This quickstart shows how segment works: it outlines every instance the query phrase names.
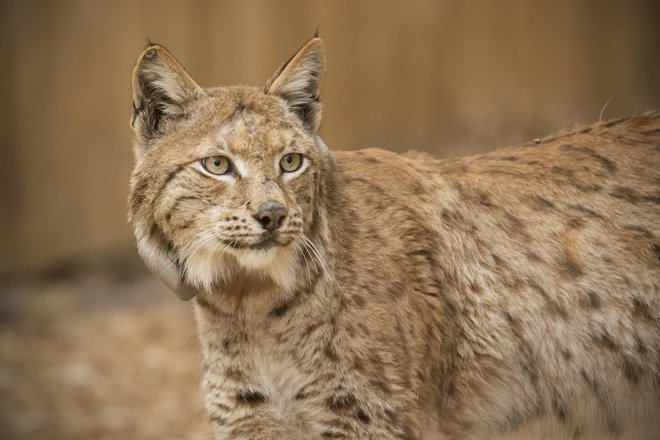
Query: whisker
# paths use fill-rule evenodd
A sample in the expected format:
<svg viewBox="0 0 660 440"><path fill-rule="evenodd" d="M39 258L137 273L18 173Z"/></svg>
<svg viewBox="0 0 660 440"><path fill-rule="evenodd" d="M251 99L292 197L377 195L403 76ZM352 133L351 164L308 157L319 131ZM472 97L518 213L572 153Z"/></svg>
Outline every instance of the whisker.
<svg viewBox="0 0 660 440"><path fill-rule="evenodd" d="M297 253L302 256L304 265L307 273L307 278L310 282L312 278L310 265L308 261L303 248L301 248L301 243L297 242L292 243L295 245Z"/></svg>
<svg viewBox="0 0 660 440"><path fill-rule="evenodd" d="M206 232L205 230L198 233L189 240L187 244L182 247L185 248L192 245L192 243L202 236L201 235L205 233ZM173 260L163 269L161 271L157 276L159 278L170 268L175 265L178 260Z"/></svg>
<svg viewBox="0 0 660 440"><path fill-rule="evenodd" d="M308 247L317 260L323 270L334 284L343 292L346 293L342 286L338 282L334 274L330 271L328 266L313 242L304 234L301 234L301 236Z"/></svg>
<svg viewBox="0 0 660 440"><path fill-rule="evenodd" d="M215 251L220 245L225 244L221 241L218 241L218 242L209 253L207 257L206 264L207 266L210 265L210 260L213 255ZM226 251L226 246L228 245L225 245L225 249Z"/></svg>
<svg viewBox="0 0 660 440"><path fill-rule="evenodd" d="M195 254L201 250L204 246L215 239L217 237L211 236L210 236L200 242L190 255L186 257L186 260L189 260L193 258Z"/></svg>

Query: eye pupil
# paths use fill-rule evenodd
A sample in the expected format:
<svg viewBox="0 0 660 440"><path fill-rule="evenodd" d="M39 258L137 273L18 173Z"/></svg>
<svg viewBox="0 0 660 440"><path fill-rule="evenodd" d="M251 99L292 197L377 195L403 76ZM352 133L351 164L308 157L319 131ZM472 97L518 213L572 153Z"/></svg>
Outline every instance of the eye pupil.
<svg viewBox="0 0 660 440"><path fill-rule="evenodd" d="M231 163L227 157L221 156L211 156L201 160L202 165L206 171L212 174L218 175L222 175L228 173L231 169Z"/></svg>
<svg viewBox="0 0 660 440"><path fill-rule="evenodd" d="M301 154L297 153L291 153L284 156L280 159L280 166L283 171L289 173L294 172L300 169L303 163L304 158Z"/></svg>

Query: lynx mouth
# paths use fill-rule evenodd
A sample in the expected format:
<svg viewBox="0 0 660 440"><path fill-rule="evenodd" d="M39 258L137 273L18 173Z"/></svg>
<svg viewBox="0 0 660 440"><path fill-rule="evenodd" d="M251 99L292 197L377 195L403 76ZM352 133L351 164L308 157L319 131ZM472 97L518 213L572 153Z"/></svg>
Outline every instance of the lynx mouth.
<svg viewBox="0 0 660 440"><path fill-rule="evenodd" d="M270 236L271 237L268 237L264 240L254 245L248 247L257 250L266 250L276 246L281 246L281 244L280 243L276 241L274 237Z"/></svg>
<svg viewBox="0 0 660 440"><path fill-rule="evenodd" d="M234 249L239 250L251 250L260 251L269 250L276 247L284 247L291 243L292 239L280 240L279 241L278 237L269 234L259 241L257 243L241 241L232 241L227 243L228 246Z"/></svg>
<svg viewBox="0 0 660 440"><path fill-rule="evenodd" d="M272 277L279 277L283 269L288 273L293 253L290 245L294 240L288 237L284 238L269 234L256 243L245 243L239 248L235 248L234 256L241 266L250 270L263 271Z"/></svg>

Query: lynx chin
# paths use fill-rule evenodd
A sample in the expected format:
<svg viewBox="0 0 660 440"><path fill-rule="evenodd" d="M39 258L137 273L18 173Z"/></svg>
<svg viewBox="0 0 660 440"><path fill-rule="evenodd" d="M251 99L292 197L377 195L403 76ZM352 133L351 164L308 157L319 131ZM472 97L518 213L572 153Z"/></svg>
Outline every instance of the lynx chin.
<svg viewBox="0 0 660 440"><path fill-rule="evenodd" d="M321 120L320 89L325 63L323 42L315 36L282 65L262 87L241 86L201 88L165 48L150 44L139 57L132 74L135 167L130 182L129 217L143 261L182 299L193 300L203 352L203 382L209 419L216 439L256 440L361 439L385 440L496 439L660 439L660 111L571 129L527 144L477 156L441 161L420 152L400 155L377 149L348 152L332 152L317 135Z"/></svg>

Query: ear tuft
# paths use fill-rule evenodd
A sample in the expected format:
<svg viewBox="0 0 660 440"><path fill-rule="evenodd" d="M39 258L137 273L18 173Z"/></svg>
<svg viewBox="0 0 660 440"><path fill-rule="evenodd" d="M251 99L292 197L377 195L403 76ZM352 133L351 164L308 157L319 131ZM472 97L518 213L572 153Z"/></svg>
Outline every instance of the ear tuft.
<svg viewBox="0 0 660 440"><path fill-rule="evenodd" d="M290 109L299 116L306 128L312 132L316 132L320 126L321 116L321 107L319 97L322 77L325 67L325 57L323 41L319 38L315 37L310 40L288 61L280 66L266 83L265 88L266 93L280 96L286 101Z"/></svg>
<svg viewBox="0 0 660 440"><path fill-rule="evenodd" d="M165 48L156 44L149 44L139 57L133 70L132 80L133 92L133 112L131 124L136 132L141 143L145 144L162 133L164 127L167 122L181 117L185 112L185 108L188 103L204 93L185 70Z"/></svg>

